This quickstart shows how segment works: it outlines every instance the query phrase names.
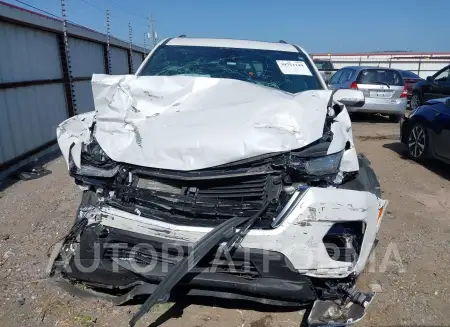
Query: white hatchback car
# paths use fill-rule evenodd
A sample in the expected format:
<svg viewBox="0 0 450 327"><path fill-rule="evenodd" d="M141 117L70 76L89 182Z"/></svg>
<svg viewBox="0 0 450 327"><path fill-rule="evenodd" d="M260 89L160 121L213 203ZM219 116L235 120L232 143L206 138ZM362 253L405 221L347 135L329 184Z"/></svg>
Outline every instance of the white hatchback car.
<svg viewBox="0 0 450 327"><path fill-rule="evenodd" d="M363 269L370 255L387 202L381 199L379 183L366 158L358 156L353 142L351 124L346 107L365 104L362 91L350 90L329 91L307 52L292 44L223 39L199 39L180 37L165 40L158 44L134 75L94 75L92 81L95 111L68 119L57 128L58 141L71 175L84 192L74 225L56 253L51 273L55 277L107 292L114 303L119 304L138 296L147 295L146 301L130 322L131 326L156 303L186 295L211 296L289 306L311 304L310 324L348 325L361 319L374 294L357 291L355 285L356 277Z"/></svg>

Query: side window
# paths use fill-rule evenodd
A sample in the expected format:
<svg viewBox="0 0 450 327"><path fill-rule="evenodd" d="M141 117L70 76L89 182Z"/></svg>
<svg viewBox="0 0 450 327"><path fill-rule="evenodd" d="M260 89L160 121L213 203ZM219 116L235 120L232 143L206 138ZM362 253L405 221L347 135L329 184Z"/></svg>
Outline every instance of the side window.
<svg viewBox="0 0 450 327"><path fill-rule="evenodd" d="M434 78L435 81L442 82L450 82L449 75L450 68L448 68L443 71L437 74Z"/></svg>
<svg viewBox="0 0 450 327"><path fill-rule="evenodd" d="M349 71L351 70L347 69L344 69L341 76L340 77L339 82L337 83L341 84L347 81L348 81Z"/></svg>
<svg viewBox="0 0 450 327"><path fill-rule="evenodd" d="M352 69L349 69L349 72L347 81L348 81L354 78L356 71Z"/></svg>
<svg viewBox="0 0 450 327"><path fill-rule="evenodd" d="M345 69L340 69L342 70L337 71L332 77L329 82L329 84L338 84L338 82L340 78L340 77Z"/></svg>

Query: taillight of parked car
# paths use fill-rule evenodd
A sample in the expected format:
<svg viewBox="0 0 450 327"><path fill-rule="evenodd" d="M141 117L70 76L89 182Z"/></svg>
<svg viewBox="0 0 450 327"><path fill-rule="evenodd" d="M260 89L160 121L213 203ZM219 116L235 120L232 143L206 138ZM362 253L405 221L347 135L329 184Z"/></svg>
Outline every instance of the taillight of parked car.
<svg viewBox="0 0 450 327"><path fill-rule="evenodd" d="M358 86L356 82L352 82L350 86L350 89L358 89Z"/></svg>
<svg viewBox="0 0 450 327"><path fill-rule="evenodd" d="M404 86L404 88L401 94L400 98L406 98L408 94L408 91L406 86Z"/></svg>

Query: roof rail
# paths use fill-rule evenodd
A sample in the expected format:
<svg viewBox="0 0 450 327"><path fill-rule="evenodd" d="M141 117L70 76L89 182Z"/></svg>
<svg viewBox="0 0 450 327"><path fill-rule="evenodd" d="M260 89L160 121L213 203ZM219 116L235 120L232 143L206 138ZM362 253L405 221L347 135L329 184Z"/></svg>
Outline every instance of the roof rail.
<svg viewBox="0 0 450 327"><path fill-rule="evenodd" d="M178 36L179 38L183 38L188 37L184 34Z"/></svg>
<svg viewBox="0 0 450 327"><path fill-rule="evenodd" d="M279 40L279 43L287 44L287 42L283 40Z"/></svg>

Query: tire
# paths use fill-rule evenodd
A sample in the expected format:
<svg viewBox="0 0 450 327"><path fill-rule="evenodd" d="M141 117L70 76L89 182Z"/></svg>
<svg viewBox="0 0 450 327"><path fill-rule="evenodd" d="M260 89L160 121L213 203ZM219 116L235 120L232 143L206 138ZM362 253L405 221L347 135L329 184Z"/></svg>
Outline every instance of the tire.
<svg viewBox="0 0 450 327"><path fill-rule="evenodd" d="M370 162L365 155L360 153L358 156L359 170L357 174L351 179L336 187L342 189L354 190L359 191L364 191L372 193L381 199L381 189L379 181L372 167Z"/></svg>
<svg viewBox="0 0 450 327"><path fill-rule="evenodd" d="M411 110L415 110L416 109L423 104L422 98L421 97L419 93L413 93L413 94L410 100L410 106Z"/></svg>
<svg viewBox="0 0 450 327"><path fill-rule="evenodd" d="M422 124L418 123L414 123L409 130L406 139L406 143L408 154L411 159L415 161L422 161L427 159L429 150L428 148L429 140L426 128Z"/></svg>
<svg viewBox="0 0 450 327"><path fill-rule="evenodd" d="M400 122L402 116L401 115L393 114L388 116L390 117L389 118L391 122L398 123Z"/></svg>

